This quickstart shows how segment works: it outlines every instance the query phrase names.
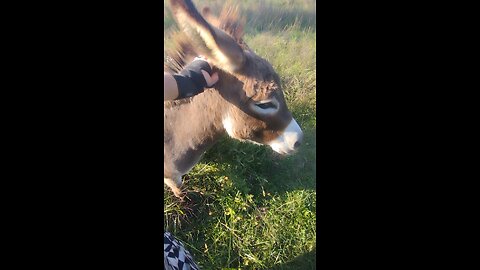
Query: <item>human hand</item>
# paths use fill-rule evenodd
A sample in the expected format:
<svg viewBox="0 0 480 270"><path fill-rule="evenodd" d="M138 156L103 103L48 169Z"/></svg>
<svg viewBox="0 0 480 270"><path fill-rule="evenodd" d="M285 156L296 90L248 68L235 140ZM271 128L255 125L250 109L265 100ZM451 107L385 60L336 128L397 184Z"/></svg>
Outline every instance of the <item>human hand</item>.
<svg viewBox="0 0 480 270"><path fill-rule="evenodd" d="M184 68L179 74L173 75L177 83L178 91L178 98L185 98L193 96L203 92L204 88L213 86L217 82L219 78L217 72L213 73L212 68L209 62L205 58L201 57L196 57L193 61L186 66Z"/></svg>
<svg viewBox="0 0 480 270"><path fill-rule="evenodd" d="M201 72L204 76L204 78L206 82L206 86L210 87L214 85L219 79L218 74L217 72L214 72L211 74L204 69L199 70L201 71ZM210 68L210 73L213 67L208 61L207 59L201 56L194 58L194 61L198 60L206 62L208 64Z"/></svg>

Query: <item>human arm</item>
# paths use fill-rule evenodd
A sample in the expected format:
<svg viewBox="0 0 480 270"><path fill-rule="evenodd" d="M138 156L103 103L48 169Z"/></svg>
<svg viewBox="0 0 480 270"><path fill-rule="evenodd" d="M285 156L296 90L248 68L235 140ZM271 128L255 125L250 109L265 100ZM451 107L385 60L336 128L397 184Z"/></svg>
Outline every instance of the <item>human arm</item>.
<svg viewBox="0 0 480 270"><path fill-rule="evenodd" d="M177 98L178 96L178 90L177 83L174 78L172 74L165 72L164 73L164 101L167 100L173 100Z"/></svg>
<svg viewBox="0 0 480 270"><path fill-rule="evenodd" d="M204 91L204 88L213 86L218 80L218 73L213 73L210 65L204 58L196 58L178 74L174 74L164 73L164 101L191 97Z"/></svg>

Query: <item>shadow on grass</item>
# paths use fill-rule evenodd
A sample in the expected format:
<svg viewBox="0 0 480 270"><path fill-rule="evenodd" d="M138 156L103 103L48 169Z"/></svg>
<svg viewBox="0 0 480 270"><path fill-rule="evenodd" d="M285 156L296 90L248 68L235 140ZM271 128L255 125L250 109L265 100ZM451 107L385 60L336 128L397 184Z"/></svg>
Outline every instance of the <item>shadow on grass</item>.
<svg viewBox="0 0 480 270"><path fill-rule="evenodd" d="M304 141L298 152L290 156L281 156L273 151L267 146L259 146L246 143L240 143L229 138L225 138L212 149L205 154L204 161L213 161L217 163L225 164L224 169L220 172L231 180L234 185L234 189L246 194L249 193L256 196L260 194L264 191L281 195L289 191L296 190L316 190L316 128L303 128L304 134Z"/></svg>
<svg viewBox="0 0 480 270"><path fill-rule="evenodd" d="M312 251L305 253L289 262L284 264L274 266L271 270L295 270L300 269L305 270L316 269L316 249L313 249Z"/></svg>

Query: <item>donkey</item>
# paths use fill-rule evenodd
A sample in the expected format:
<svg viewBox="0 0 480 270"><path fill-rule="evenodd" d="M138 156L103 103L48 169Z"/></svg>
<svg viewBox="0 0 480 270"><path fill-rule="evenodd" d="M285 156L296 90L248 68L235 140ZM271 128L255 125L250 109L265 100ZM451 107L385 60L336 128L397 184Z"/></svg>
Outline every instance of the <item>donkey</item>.
<svg viewBox="0 0 480 270"><path fill-rule="evenodd" d="M218 18L214 17L208 8L204 8L202 17L190 0L170 0L170 6L175 19L181 30L173 33L174 48L167 50L165 70L172 72L178 71L193 58L199 55L206 57L214 66L213 70L219 73L219 81L211 88L207 89L202 93L186 100L164 102L164 182L173 192L175 196L182 197L182 176L190 171L199 161L204 153L226 133L232 138L262 145L268 145L276 152L283 155L291 154L301 145L303 132L289 111L282 91L279 77L270 64L251 50L242 39L245 20L239 16L238 7L226 5Z"/></svg>

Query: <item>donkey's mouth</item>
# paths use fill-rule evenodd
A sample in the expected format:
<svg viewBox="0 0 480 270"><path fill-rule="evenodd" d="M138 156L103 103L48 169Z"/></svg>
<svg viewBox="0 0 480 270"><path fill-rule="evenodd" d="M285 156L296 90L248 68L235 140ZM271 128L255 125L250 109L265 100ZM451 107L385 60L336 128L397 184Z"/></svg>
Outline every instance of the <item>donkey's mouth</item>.
<svg viewBox="0 0 480 270"><path fill-rule="evenodd" d="M280 149L276 148L273 148L271 145L271 147L273 151L281 156L287 156L295 154L297 151L298 153L298 149L290 149L286 150L281 148Z"/></svg>
<svg viewBox="0 0 480 270"><path fill-rule="evenodd" d="M303 139L303 133L300 127L293 117L289 124L281 134L275 139L269 142L270 147L276 152L282 155L289 155L295 153L301 144Z"/></svg>
<svg viewBox="0 0 480 270"><path fill-rule="evenodd" d="M276 150L272 148L273 149L275 153L279 154L281 156L288 156L293 154L297 152L297 150L286 151L282 150Z"/></svg>

